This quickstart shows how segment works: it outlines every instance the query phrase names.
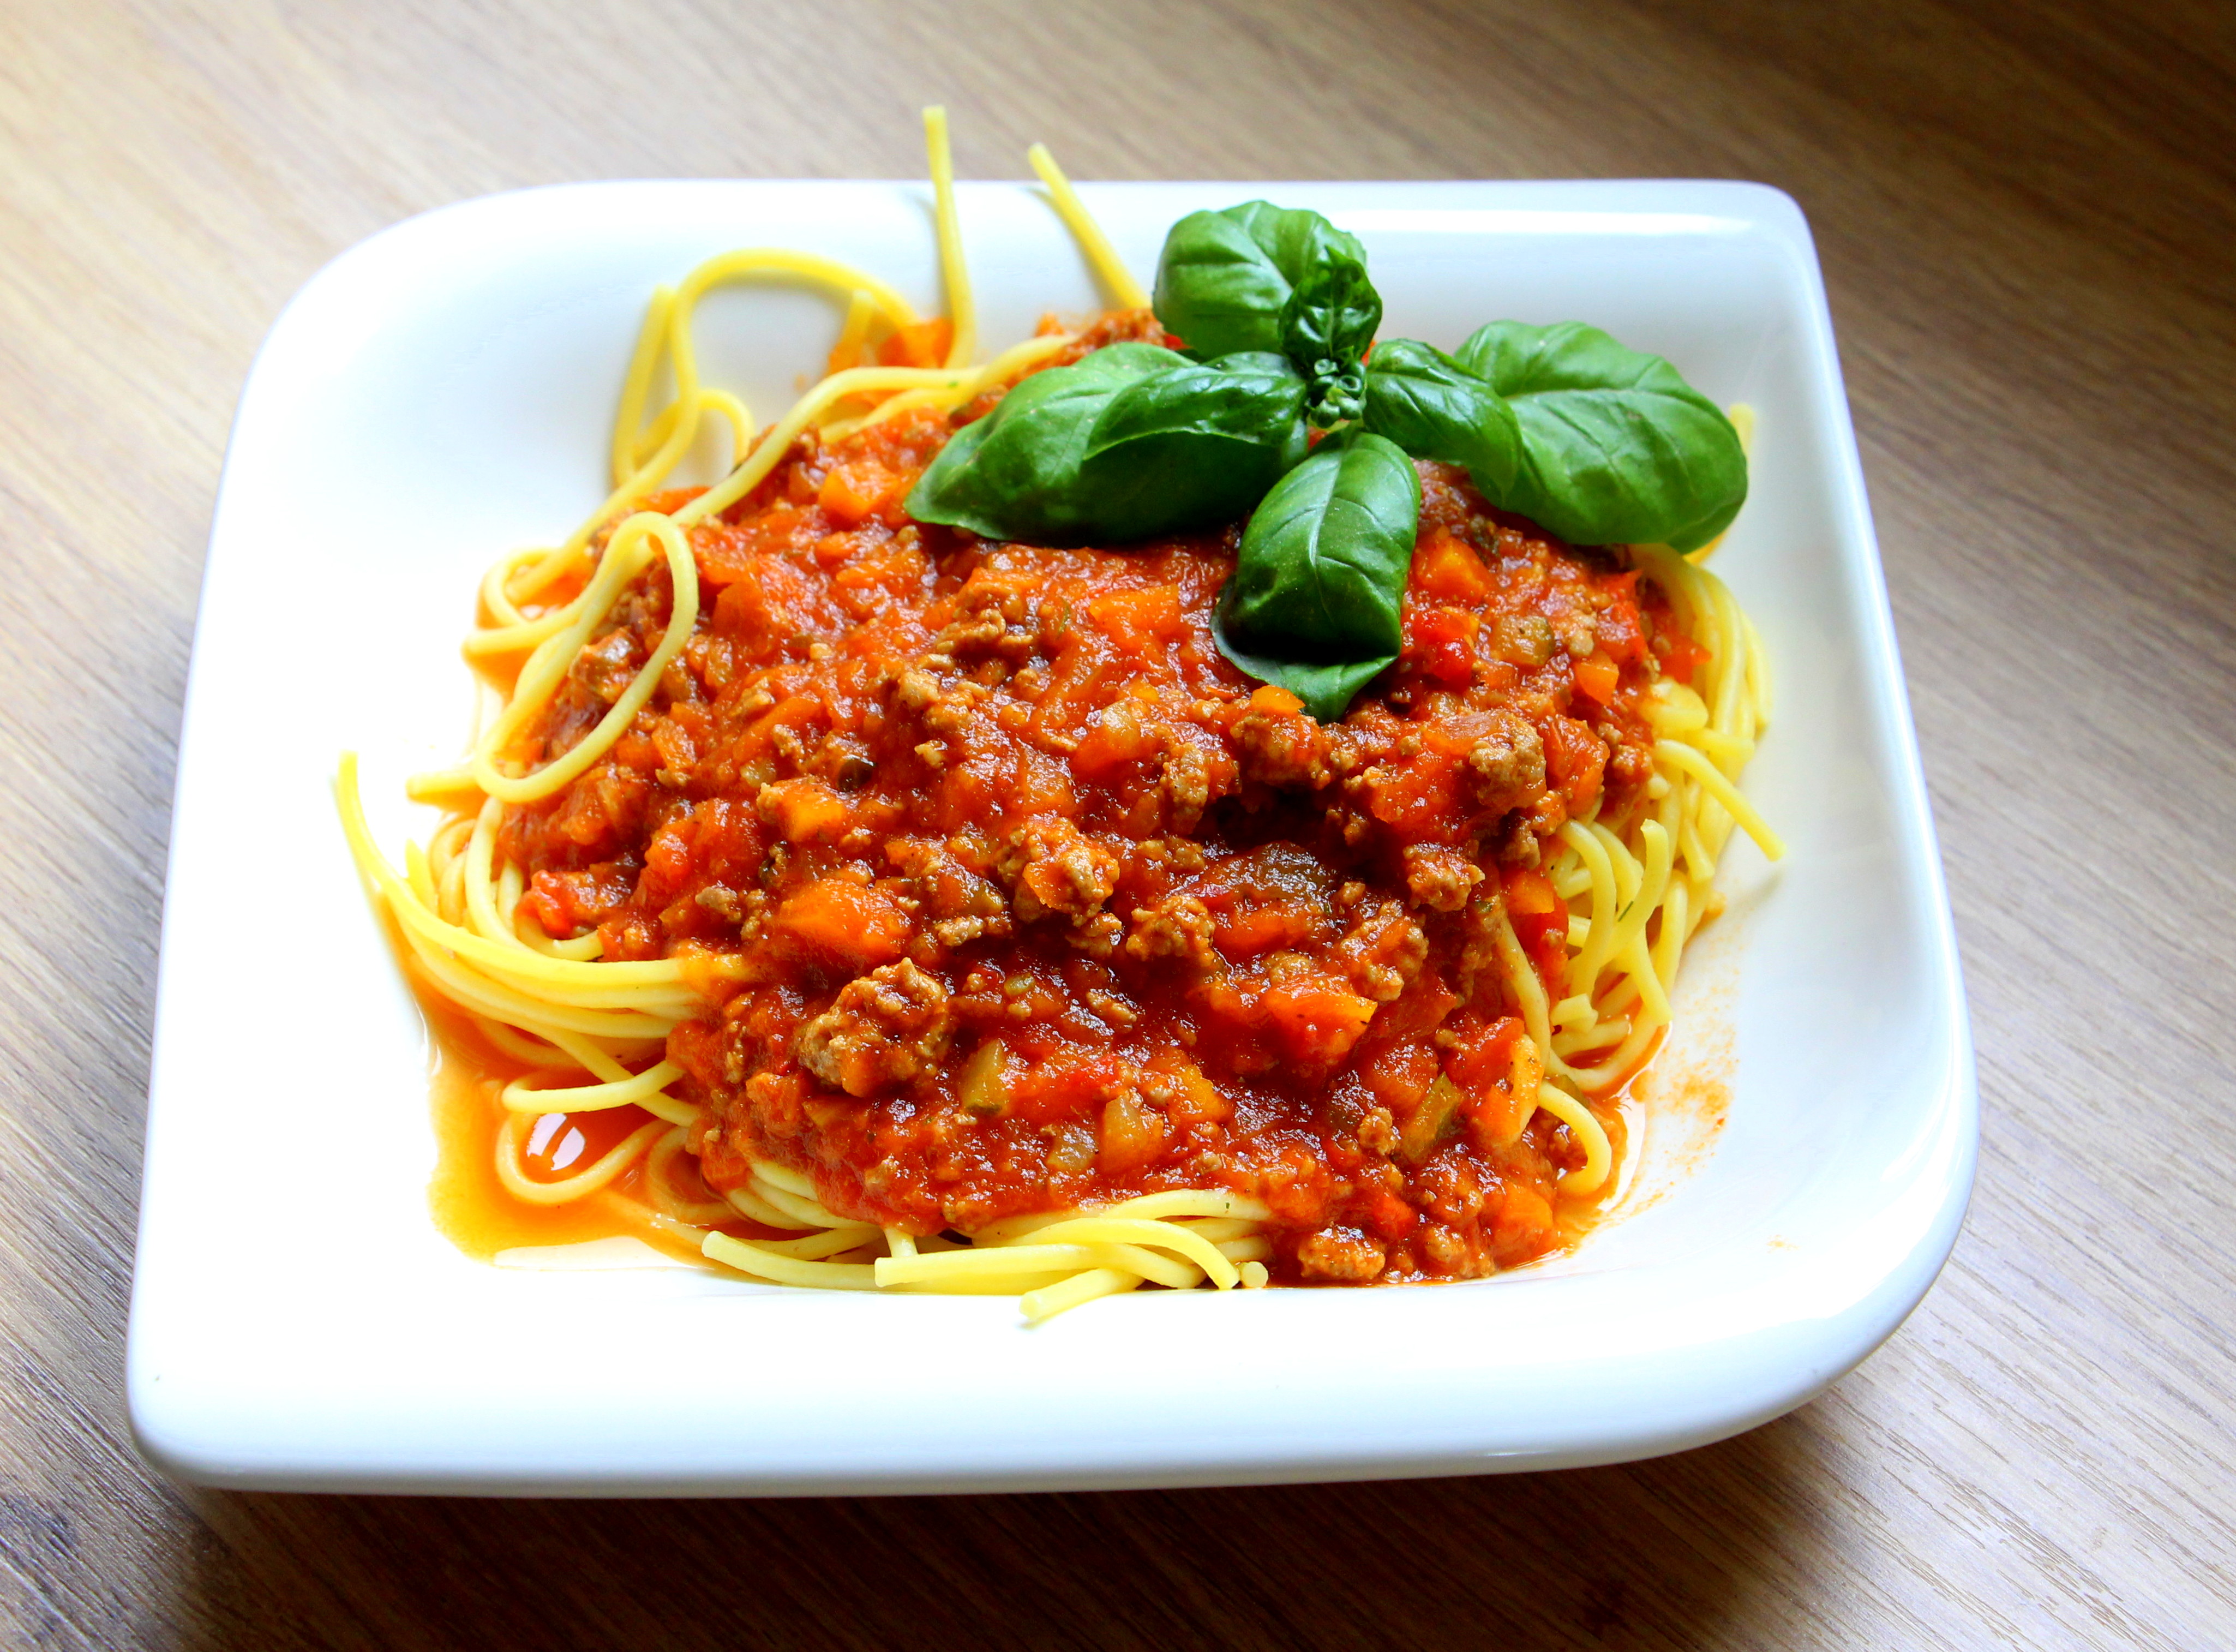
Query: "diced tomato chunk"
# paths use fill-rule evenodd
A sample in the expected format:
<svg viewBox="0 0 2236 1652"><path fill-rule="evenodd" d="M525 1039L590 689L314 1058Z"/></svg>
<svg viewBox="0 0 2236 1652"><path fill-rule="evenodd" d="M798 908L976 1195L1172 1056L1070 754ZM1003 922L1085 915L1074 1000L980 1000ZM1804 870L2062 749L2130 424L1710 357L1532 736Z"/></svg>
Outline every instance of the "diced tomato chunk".
<svg viewBox="0 0 2236 1652"><path fill-rule="evenodd" d="M1689 687L1697 671L1713 659L1713 652L1689 636L1676 631L1662 631L1658 639L1662 649L1661 664L1664 674Z"/></svg>
<svg viewBox="0 0 2236 1652"><path fill-rule="evenodd" d="M1446 687L1457 689L1466 688L1473 679L1480 617L1473 612L1450 607L1411 608L1406 615L1404 664Z"/></svg>

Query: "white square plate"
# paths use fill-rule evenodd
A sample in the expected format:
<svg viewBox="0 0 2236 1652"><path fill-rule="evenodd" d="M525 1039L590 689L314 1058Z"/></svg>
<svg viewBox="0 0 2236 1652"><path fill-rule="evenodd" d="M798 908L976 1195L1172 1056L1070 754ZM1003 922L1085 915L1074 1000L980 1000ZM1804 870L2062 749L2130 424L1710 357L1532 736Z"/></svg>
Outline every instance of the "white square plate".
<svg viewBox="0 0 2236 1652"><path fill-rule="evenodd" d="M928 188L915 185L692 181L569 186L476 200L378 234L318 274L274 326L244 391L214 523L178 771L129 1353L129 1409L143 1451L182 1478L241 1487L564 1493L779 1493L1197 1484L1564 1466L1647 1456L1730 1435L1803 1402L1867 1354L1918 1301L1952 1246L1973 1178L1976 1113L1968 1026L1941 875L1818 270L1800 213L1774 190L1726 183L1145 185L1085 191L1121 253L1145 274L1174 218L1259 195L1319 209L1365 240L1393 335L1452 346L1483 320L1583 319L1674 361L1710 396L1759 410L1753 497L1715 563L1760 625L1779 692L1770 734L1745 783L1791 847L1775 870L1735 839L1724 883L1733 904L1686 966L1687 1033L1664 1063L1724 1063L1729 1088L1669 1083L1621 1210L1571 1256L1481 1284L1409 1289L1141 1293L1026 1329L1009 1300L821 1294L671 1268L532 1273L471 1262L432 1227L424 1191L434 1158L424 1034L345 854L330 787L339 751L360 749L375 828L391 855L429 822L399 799L404 773L454 760L466 734L470 686L457 652L483 567L507 548L555 542L597 502L615 395L648 293L718 249L767 243L819 250L882 272L929 312L939 306ZM965 185L960 204L988 344L1023 337L1041 313L1096 307L1088 269L1036 189ZM710 297L699 329L704 368L771 418L820 365L838 318L810 293L765 286Z"/></svg>

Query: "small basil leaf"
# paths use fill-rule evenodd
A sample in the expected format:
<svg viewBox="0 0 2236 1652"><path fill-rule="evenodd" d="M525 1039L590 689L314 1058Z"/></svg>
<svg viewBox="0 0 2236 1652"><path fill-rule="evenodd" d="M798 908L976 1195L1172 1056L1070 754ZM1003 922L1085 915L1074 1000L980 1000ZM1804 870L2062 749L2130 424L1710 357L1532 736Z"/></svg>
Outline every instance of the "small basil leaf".
<svg viewBox="0 0 2236 1652"><path fill-rule="evenodd" d="M1331 241L1320 246L1319 260L1298 281L1283 306L1280 321L1282 348L1311 382L1309 416L1313 425L1325 430L1358 418L1364 408L1364 386L1360 361L1381 321L1382 302L1368 278L1364 260L1352 257L1348 249Z"/></svg>
<svg viewBox="0 0 2236 1652"><path fill-rule="evenodd" d="M1214 617L1213 638L1226 656L1250 675L1291 688L1323 722L1340 717L1358 689L1397 658L1402 645L1403 598L1417 530L1421 490L1412 463L1397 446L1381 437L1362 433L1330 439L1277 483L1253 515Z"/></svg>
<svg viewBox="0 0 2236 1652"><path fill-rule="evenodd" d="M1313 268L1332 259L1347 259L1365 273L1365 251L1355 237L1336 229L1316 212L1279 208L1260 200L1217 211L1200 211L1183 217L1169 232L1161 256L1153 301L1158 318L1194 354L1208 359L1240 352L1285 352L1282 319L1292 290Z"/></svg>
<svg viewBox="0 0 2236 1652"><path fill-rule="evenodd" d="M1305 456L1305 383L1281 355L1247 352L1200 364L1184 361L1125 385L1109 400L1088 435L1079 479L1096 522L1099 540L1122 543L1232 522L1246 515L1282 472Z"/></svg>
<svg viewBox="0 0 2236 1652"><path fill-rule="evenodd" d="M1746 455L1726 416L1661 358L1628 350L1602 331L1574 322L1543 327L1496 321L1472 334L1457 354L1457 361L1510 402L1520 431L1522 462L1511 484L1501 490L1489 476L1476 478L1489 497L1574 543L1661 543L1684 552L1707 543L1730 524L1746 497Z"/></svg>
<svg viewBox="0 0 2236 1652"><path fill-rule="evenodd" d="M1365 372L1365 425L1415 457L1467 466L1486 497L1496 500L1510 495L1521 460L1521 436L1514 411L1492 386L1444 352L1417 340L1392 339L1379 344Z"/></svg>

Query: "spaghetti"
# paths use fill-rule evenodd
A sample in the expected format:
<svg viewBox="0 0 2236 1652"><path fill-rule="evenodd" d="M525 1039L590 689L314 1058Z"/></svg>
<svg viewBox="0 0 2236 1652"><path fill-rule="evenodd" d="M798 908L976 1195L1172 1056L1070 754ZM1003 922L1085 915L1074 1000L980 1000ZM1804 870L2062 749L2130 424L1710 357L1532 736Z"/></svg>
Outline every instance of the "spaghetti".
<svg viewBox="0 0 2236 1652"><path fill-rule="evenodd" d="M1120 309L1076 331L1054 325L980 365L941 112L926 120L948 316L930 321L868 272L776 248L725 253L654 295L622 385L605 502L561 545L505 556L487 575L468 655L504 695L464 767L411 783L450 817L396 870L373 844L348 755L337 786L345 835L416 984L488 1069L488 1162L504 1199L573 1211L755 1279L793 1287L1020 1295L1029 1320L1135 1287L1470 1277L1527 1260L1571 1239L1614 1186L1622 1146L1615 1097L1661 1037L1682 947L1717 906L1713 873L1733 830L1780 846L1734 786L1768 715L1767 672L1753 627L1702 560L1649 545L1580 552L1487 508L1456 471L1428 465L1402 661L1339 724L1319 725L1285 689L1246 683L1209 643L1209 610L1234 553L1233 532L1115 551L1000 545L912 523L901 501L950 432L1028 375L1121 339L1162 339L1135 284L1042 148L1032 160ZM847 306L829 372L758 438L745 404L699 381L691 329L697 301L715 285L762 278L821 283ZM711 490L666 487L711 415L733 432L733 466Z"/></svg>

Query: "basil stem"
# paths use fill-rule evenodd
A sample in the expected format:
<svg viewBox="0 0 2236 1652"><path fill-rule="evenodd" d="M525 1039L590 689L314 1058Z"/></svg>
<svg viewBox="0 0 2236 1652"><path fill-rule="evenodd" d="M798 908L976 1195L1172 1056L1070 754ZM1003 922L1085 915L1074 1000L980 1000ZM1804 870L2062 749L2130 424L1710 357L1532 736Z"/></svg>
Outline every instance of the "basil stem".
<svg viewBox="0 0 2236 1652"><path fill-rule="evenodd" d="M1417 529L1422 489L1412 462L1398 446L1379 436L1360 432L1331 438L1277 483L1250 517L1235 566L1214 615L1213 639L1228 659L1251 676L1289 688L1323 722L1338 719L1358 691L1397 659L1402 646L1403 600Z"/></svg>
<svg viewBox="0 0 2236 1652"><path fill-rule="evenodd" d="M1360 363L1380 323L1384 306L1368 278L1364 260L1333 245L1323 247L1321 260L1298 281L1283 306L1280 326L1283 350L1310 381L1307 418L1317 429L1328 430L1359 418L1364 407L1364 377Z"/></svg>

